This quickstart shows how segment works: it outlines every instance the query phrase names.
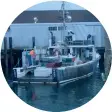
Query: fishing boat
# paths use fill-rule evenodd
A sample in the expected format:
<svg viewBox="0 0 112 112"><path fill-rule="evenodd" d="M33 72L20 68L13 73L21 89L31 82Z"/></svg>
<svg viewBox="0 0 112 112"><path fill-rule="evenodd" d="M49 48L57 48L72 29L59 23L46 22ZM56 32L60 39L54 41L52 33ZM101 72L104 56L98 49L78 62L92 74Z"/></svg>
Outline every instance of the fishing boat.
<svg viewBox="0 0 112 112"><path fill-rule="evenodd" d="M62 21L62 28L61 32L60 41L56 41L56 37L54 36L52 31L50 31L51 35L51 36L48 41L49 45L45 48L42 48L38 49L35 45L34 49L31 50L33 51L25 50L22 53L22 67L14 67L13 69L14 77L16 77L18 81L23 81L28 80L26 81L43 82L47 82L60 84L69 82L77 80L91 76L96 71L99 59L100 59L100 55L97 52L93 41L90 35L87 36L87 40L85 41L78 41L73 38L74 32L70 31L67 30L67 27L66 22L71 22L72 17L70 16L68 11L65 10L65 2L62 2L61 11L62 17L61 15ZM30 75L27 74L31 73L30 74Z"/></svg>

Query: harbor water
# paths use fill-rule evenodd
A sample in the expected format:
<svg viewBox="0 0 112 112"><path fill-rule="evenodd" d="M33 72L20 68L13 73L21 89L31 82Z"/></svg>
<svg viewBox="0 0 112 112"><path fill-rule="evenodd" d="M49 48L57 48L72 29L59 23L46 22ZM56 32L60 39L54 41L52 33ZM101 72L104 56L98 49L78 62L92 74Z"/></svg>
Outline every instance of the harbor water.
<svg viewBox="0 0 112 112"><path fill-rule="evenodd" d="M69 110L74 109L81 106L89 101L94 97L96 96L99 91L100 91L104 84L104 83L102 80L101 75L99 71L96 72L96 73L91 76L84 79L83 79L73 82L63 85L58 86L54 85L35 84L30 84L32 83L26 84L13 84L11 87L12 89L18 97L28 104L36 108L43 110L55 112L65 111Z"/></svg>

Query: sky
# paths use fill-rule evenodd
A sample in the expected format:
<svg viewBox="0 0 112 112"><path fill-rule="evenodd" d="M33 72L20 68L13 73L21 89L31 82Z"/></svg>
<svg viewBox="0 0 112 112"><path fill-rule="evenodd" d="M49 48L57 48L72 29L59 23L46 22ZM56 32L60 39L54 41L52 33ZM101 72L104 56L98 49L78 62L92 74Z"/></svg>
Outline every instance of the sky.
<svg viewBox="0 0 112 112"><path fill-rule="evenodd" d="M30 11L39 10L60 10L61 8L62 1L52 1L48 2L44 2L33 6L26 10L32 10ZM67 2L65 2L65 9L68 10L83 10L85 9L75 4Z"/></svg>

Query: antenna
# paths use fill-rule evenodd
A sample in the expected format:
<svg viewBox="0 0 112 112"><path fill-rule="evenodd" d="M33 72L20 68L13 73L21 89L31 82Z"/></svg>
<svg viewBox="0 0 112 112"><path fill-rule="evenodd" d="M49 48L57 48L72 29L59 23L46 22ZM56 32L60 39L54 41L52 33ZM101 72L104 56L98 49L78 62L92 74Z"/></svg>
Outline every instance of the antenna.
<svg viewBox="0 0 112 112"><path fill-rule="evenodd" d="M62 14L63 18L62 16L63 20L62 18L63 22L63 26L62 29L63 33L62 31L63 35L62 41L63 40L64 42L65 34L65 3L66 2L62 1L62 12L63 16Z"/></svg>
<svg viewBox="0 0 112 112"><path fill-rule="evenodd" d="M65 39L65 34L66 26L66 22L71 22L72 18L67 10L65 10L65 1L62 1L61 9L62 11L62 39L63 43Z"/></svg>

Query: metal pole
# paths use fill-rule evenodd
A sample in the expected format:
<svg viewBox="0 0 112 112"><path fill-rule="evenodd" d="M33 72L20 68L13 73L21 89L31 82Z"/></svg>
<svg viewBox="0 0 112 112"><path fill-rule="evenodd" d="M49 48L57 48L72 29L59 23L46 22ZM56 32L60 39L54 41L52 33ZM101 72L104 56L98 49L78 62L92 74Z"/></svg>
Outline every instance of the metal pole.
<svg viewBox="0 0 112 112"><path fill-rule="evenodd" d="M35 37L32 37L32 46L34 49L35 43Z"/></svg>
<svg viewBox="0 0 112 112"><path fill-rule="evenodd" d="M63 1L62 5L63 17L63 42L65 38L65 2Z"/></svg>

